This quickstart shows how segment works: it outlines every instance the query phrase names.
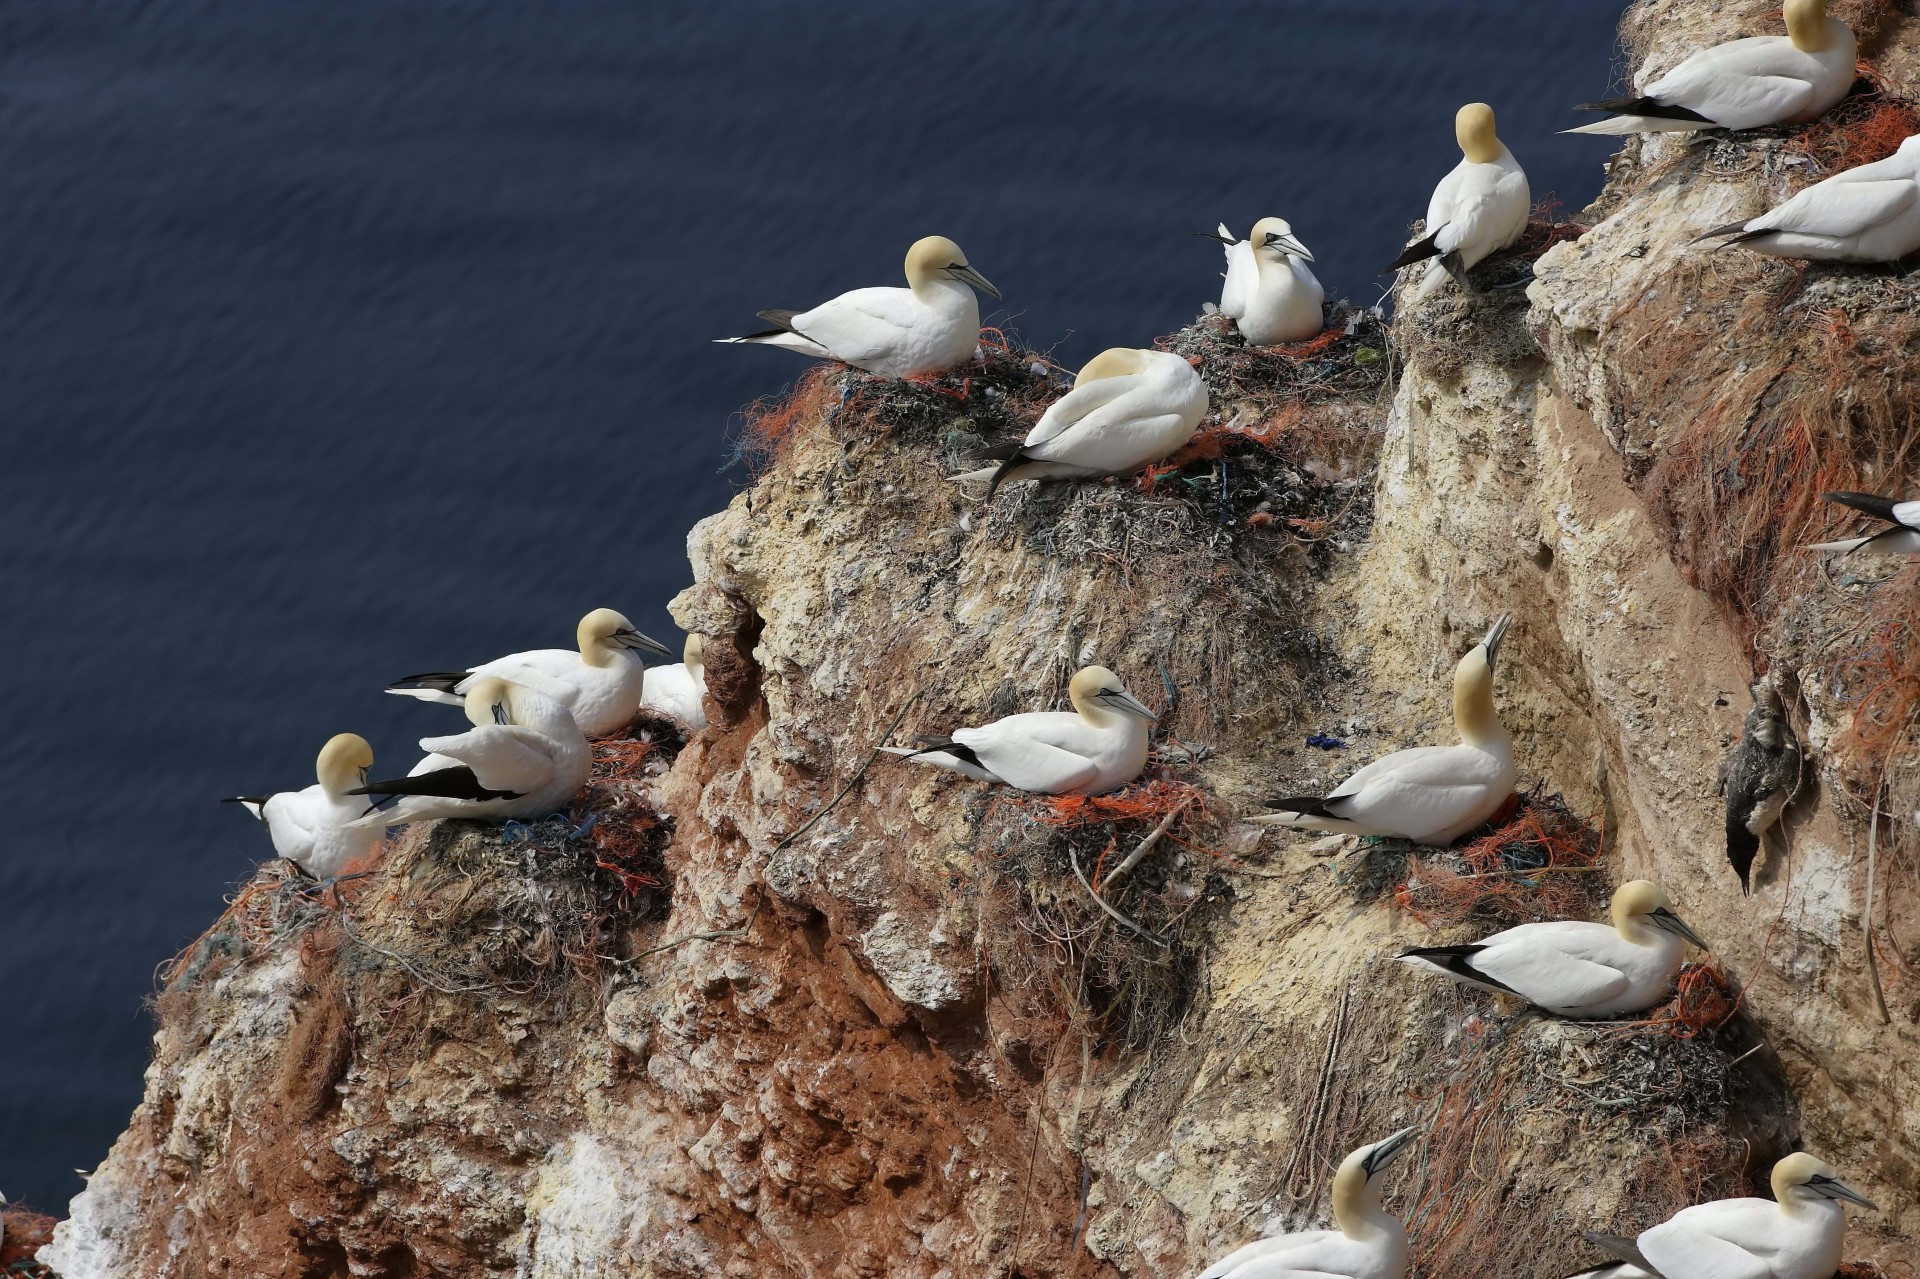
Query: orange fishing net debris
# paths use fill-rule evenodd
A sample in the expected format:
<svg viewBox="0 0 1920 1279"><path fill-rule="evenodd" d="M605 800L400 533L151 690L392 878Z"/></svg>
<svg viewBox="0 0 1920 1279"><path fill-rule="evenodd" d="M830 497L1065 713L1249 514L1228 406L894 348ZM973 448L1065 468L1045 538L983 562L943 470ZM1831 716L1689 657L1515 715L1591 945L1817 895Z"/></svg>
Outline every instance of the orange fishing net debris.
<svg viewBox="0 0 1920 1279"><path fill-rule="evenodd" d="M9 1277L24 1276L33 1279L54 1279L53 1271L32 1259L38 1249L50 1243L57 1218L20 1207L11 1207L0 1213L0 1220L4 1221L4 1242L0 1244L0 1271Z"/></svg>
<svg viewBox="0 0 1920 1279"><path fill-rule="evenodd" d="M831 375L839 369L838 365L820 364L804 372L786 393L764 397L744 409L740 445L741 454L758 463L764 463L778 456L805 423L822 419L841 393L831 385Z"/></svg>
<svg viewBox="0 0 1920 1279"><path fill-rule="evenodd" d="M654 741L637 738L619 738L596 741L587 798L592 814L586 834L594 850L596 867L619 878L623 904L647 891L664 887L664 852L669 836L666 824L650 804L631 797L630 788L644 777L647 761L658 749Z"/></svg>
<svg viewBox="0 0 1920 1279"><path fill-rule="evenodd" d="M1193 783L1162 778L1103 795L1033 796L1013 801L1039 824L1055 828L1076 828L1094 824L1133 821L1159 822L1170 813L1205 812L1207 793Z"/></svg>
<svg viewBox="0 0 1920 1279"><path fill-rule="evenodd" d="M1723 1027L1737 1012L1743 999L1718 961L1710 958L1684 963L1676 980L1676 992L1672 999L1644 1020L1620 1024L1621 1029L1651 1027L1684 1039L1694 1039Z"/></svg>
<svg viewBox="0 0 1920 1279"><path fill-rule="evenodd" d="M1920 113L1909 101L1888 95L1873 70L1862 65L1860 72L1877 86L1870 92L1852 94L1785 142L1785 151L1811 159L1823 176L1887 158L1895 152L1902 141L1920 130Z"/></svg>
<svg viewBox="0 0 1920 1279"><path fill-rule="evenodd" d="M1859 646L1857 653L1841 662L1834 671L1854 708L1843 746L1855 749L1876 763L1884 759L1909 731L1920 696L1920 635L1915 632L1912 601L1920 583L1920 567L1910 565L1877 588L1874 604L1878 623Z"/></svg>
<svg viewBox="0 0 1920 1279"><path fill-rule="evenodd" d="M1396 905L1430 928L1476 920L1508 924L1579 916L1587 913L1603 842L1599 832L1578 819L1558 801L1522 800L1517 816L1499 828L1459 850L1410 860L1407 879L1395 891Z"/></svg>

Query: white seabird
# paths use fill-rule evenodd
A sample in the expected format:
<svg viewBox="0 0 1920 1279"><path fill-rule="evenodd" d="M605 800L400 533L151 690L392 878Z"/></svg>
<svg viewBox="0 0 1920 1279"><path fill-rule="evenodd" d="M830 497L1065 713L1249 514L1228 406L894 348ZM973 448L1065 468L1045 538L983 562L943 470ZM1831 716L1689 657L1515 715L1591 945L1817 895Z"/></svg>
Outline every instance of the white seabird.
<svg viewBox="0 0 1920 1279"><path fill-rule="evenodd" d="M651 667L646 671L640 704L642 708L656 712L676 721L691 730L699 730L708 724L704 703L706 689L701 636L690 633L685 641L683 663Z"/></svg>
<svg viewBox="0 0 1920 1279"><path fill-rule="evenodd" d="M421 739L421 749L454 762L451 766L360 786L351 794L401 798L392 809L365 813L354 824L376 828L449 817L496 819L541 817L563 808L586 782L591 764L591 747L563 703L532 687L489 676L476 680L466 694L479 704L468 708L471 719L485 709L488 720L459 735Z"/></svg>
<svg viewBox="0 0 1920 1279"><path fill-rule="evenodd" d="M1649 881L1637 880L1620 885L1611 899L1611 925L1577 921L1553 921L1520 925L1467 945L1413 948L1397 958L1464 983L1519 998L1547 1012L1570 1018L1602 1018L1651 1008L1669 995L1687 941L1705 950L1706 944L1674 913L1666 893Z"/></svg>
<svg viewBox="0 0 1920 1279"><path fill-rule="evenodd" d="M904 260L908 288L874 287L850 291L806 311L766 310L757 314L774 329L718 342L778 346L897 379L941 373L971 360L978 346L980 323L975 288L1000 299L999 291L970 265L957 244L941 235L915 241Z"/></svg>
<svg viewBox="0 0 1920 1279"><path fill-rule="evenodd" d="M1516 771L1510 739L1498 716L1492 694L1495 660L1512 618L1503 614L1456 666L1453 691L1455 725L1462 739L1460 745L1420 747L1394 752L1366 765L1325 797L1297 796L1269 801L1281 812L1250 817L1252 823L1352 834L1397 836L1425 845L1443 846L1488 820L1513 791Z"/></svg>
<svg viewBox="0 0 1920 1279"><path fill-rule="evenodd" d="M1293 234L1289 222L1276 216L1258 220L1246 240L1235 238L1223 222L1216 237L1224 244L1227 264L1219 310L1231 318L1250 345L1262 346L1302 341L1316 336L1322 329L1324 290L1308 265L1315 258Z"/></svg>
<svg viewBox="0 0 1920 1279"><path fill-rule="evenodd" d="M1403 1223L1383 1209L1378 1173L1413 1140L1414 1128L1406 1128L1377 1143L1355 1150L1343 1161L1334 1179L1331 1198L1336 1229L1303 1231L1260 1239L1222 1258L1202 1272L1198 1279L1405 1279L1410 1251Z"/></svg>
<svg viewBox="0 0 1920 1279"><path fill-rule="evenodd" d="M1697 241L1727 236L1718 247L1736 245L1765 255L1798 260L1829 260L1866 263L1896 261L1920 250L1920 136L1906 138L1892 157L1842 172L1805 189L1763 215L1718 227L1695 237Z"/></svg>
<svg viewBox="0 0 1920 1279"><path fill-rule="evenodd" d="M222 801L241 804L265 825L275 851L315 879L331 879L346 865L372 851L380 842L382 831L354 825L366 807L353 788L364 785L375 757L369 744L357 734L343 733L329 739L318 754L316 765L317 783L300 790L259 796L235 796Z"/></svg>
<svg viewBox="0 0 1920 1279"><path fill-rule="evenodd" d="M1851 552L1865 550L1888 554L1909 554L1920 552L1920 500L1902 500L1861 492L1831 492L1821 495L1827 500L1848 506L1886 522L1888 526L1866 536L1810 545L1806 550Z"/></svg>
<svg viewBox="0 0 1920 1279"><path fill-rule="evenodd" d="M1068 684L1073 712L1034 712L1013 715L980 727L956 729L949 737L922 738L919 748L882 747L887 753L1026 791L1045 794L1103 794L1134 781L1146 764L1153 713L1125 690L1115 673L1094 665L1078 672Z"/></svg>
<svg viewBox="0 0 1920 1279"><path fill-rule="evenodd" d="M410 676L387 687L389 693L457 706L478 678L489 677L529 683L562 701L587 736L601 736L624 728L635 716L644 685L646 653L669 658L672 651L634 629L622 614L604 607L585 614L577 628L578 650L546 649L515 653L472 668Z"/></svg>
<svg viewBox="0 0 1920 1279"><path fill-rule="evenodd" d="M1856 79L1856 39L1849 25L1826 15L1826 0L1785 0L1784 15L1788 34L1738 39L1695 52L1635 96L1579 105L1575 110L1613 113L1609 118L1564 131L1569 133L1614 136L1648 132L1694 131L1718 128L1741 130L1814 119L1844 98Z"/></svg>
<svg viewBox="0 0 1920 1279"><path fill-rule="evenodd" d="M1113 347L1097 355L1078 372L1073 389L1050 405L1020 445L1000 448L987 456L1009 453L999 465L953 477L964 481L989 476L989 500L1002 482L1125 475L1171 455L1185 445L1209 410L1208 388L1184 357L1162 351Z"/></svg>
<svg viewBox="0 0 1920 1279"><path fill-rule="evenodd" d="M1775 1200L1746 1197L1714 1201L1684 1209L1633 1239L1588 1232L1584 1237L1616 1259L1582 1271L1567 1279L1831 1279L1839 1269L1846 1222L1841 1200L1874 1210L1877 1206L1840 1179L1835 1169L1809 1154L1798 1151L1777 1162L1770 1177Z"/></svg>
<svg viewBox="0 0 1920 1279"><path fill-rule="evenodd" d="M1387 269L1394 270L1433 258L1415 291L1416 299L1428 297L1451 275L1465 288L1467 271L1489 255L1516 242L1526 230L1531 212L1530 190L1525 173L1497 135L1493 110L1484 103L1469 103L1456 113L1456 138L1464 158L1435 188L1427 210L1423 238L1407 246Z"/></svg>

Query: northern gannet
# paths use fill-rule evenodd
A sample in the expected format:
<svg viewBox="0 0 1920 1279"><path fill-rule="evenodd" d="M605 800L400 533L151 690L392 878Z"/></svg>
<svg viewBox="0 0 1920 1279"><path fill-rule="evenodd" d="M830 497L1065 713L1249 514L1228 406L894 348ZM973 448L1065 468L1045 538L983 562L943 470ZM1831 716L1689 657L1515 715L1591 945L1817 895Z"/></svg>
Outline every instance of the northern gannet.
<svg viewBox="0 0 1920 1279"><path fill-rule="evenodd" d="M1648 1009L1668 996L1687 941L1705 950L1705 943L1674 913L1665 892L1649 881L1635 880L1619 886L1611 902L1612 924L1558 921L1520 925L1468 945L1412 948L1397 958L1455 980L1519 998L1547 1012L1570 1018L1600 1018Z"/></svg>
<svg viewBox="0 0 1920 1279"><path fill-rule="evenodd" d="M702 638L697 634L688 634L684 648L683 663L652 667L646 671L640 706L675 720L692 731L704 728L707 722L704 705L706 686L702 653Z"/></svg>
<svg viewBox="0 0 1920 1279"><path fill-rule="evenodd" d="M971 360L978 345L980 323L975 288L1000 299L1000 292L970 265L958 245L946 237L934 236L917 240L904 259L908 288L876 287L853 290L803 312L768 310L757 314L774 329L718 342L772 345L847 364L888 377L907 378L943 372Z"/></svg>
<svg viewBox="0 0 1920 1279"><path fill-rule="evenodd" d="M1042 794L1105 794L1136 779L1146 763L1153 713L1125 690L1117 676L1105 667L1092 666L1079 671L1068 684L1073 712L1035 712L1012 715L981 727L957 729L948 737L922 738L919 748L882 747L888 753L961 773L972 778Z"/></svg>
<svg viewBox="0 0 1920 1279"><path fill-rule="evenodd" d="M999 465L953 477L962 481L989 477L988 499L1004 482L1128 474L1183 448L1209 410L1207 386L1183 357L1162 351L1113 347L1092 358L1078 373L1073 389L1049 406L1021 444L997 449L987 456L1009 453Z"/></svg>
<svg viewBox="0 0 1920 1279"><path fill-rule="evenodd" d="M275 851L315 879L331 879L346 865L371 851L380 843L381 829L354 825L367 806L353 788L364 785L374 758L370 745L357 734L343 733L329 739L319 753L316 765L317 783L300 790L259 796L235 796L222 801L241 804L265 825Z"/></svg>
<svg viewBox="0 0 1920 1279"><path fill-rule="evenodd" d="M634 629L622 614L602 607L584 615L577 628L578 650L546 649L515 653L472 668L410 676L389 686L387 692L457 706L476 680L483 677L532 682L544 692L561 700L587 736L600 736L617 731L633 720L642 694L645 675L644 653L670 658L670 650Z"/></svg>
<svg viewBox="0 0 1920 1279"><path fill-rule="evenodd" d="M1614 113L1610 117L1565 132L1613 136L1647 132L1694 131L1717 128L1740 130L1813 119L1840 101L1850 90L1856 78L1856 41L1850 26L1826 15L1826 0L1786 0L1783 11L1788 34L1738 39L1695 52L1636 96L1579 105L1576 110Z"/></svg>
<svg viewBox="0 0 1920 1279"><path fill-rule="evenodd" d="M1839 1268L1846 1221L1840 1200L1875 1210L1876 1205L1841 1180L1835 1170L1810 1154L1798 1151L1777 1162L1770 1177L1775 1200L1755 1198L1726 1199L1689 1207L1632 1239L1589 1232L1584 1237L1616 1259L1582 1271L1567 1279L1832 1279Z"/></svg>
<svg viewBox="0 0 1920 1279"><path fill-rule="evenodd" d="M1786 715L1779 694L1771 681L1763 680L1751 686L1752 706L1744 721L1742 739L1720 764L1717 789L1725 798L1726 853L1742 884L1743 893L1749 891L1751 868L1766 838L1798 791L1803 768L1800 746Z"/></svg>
<svg viewBox="0 0 1920 1279"><path fill-rule="evenodd" d="M1415 1130L1408 1127L1377 1143L1355 1150L1343 1161L1334 1179L1331 1198L1336 1229L1303 1231L1260 1239L1222 1258L1202 1272L1198 1279L1404 1279L1410 1255L1404 1224L1381 1207L1379 1173L1411 1142Z"/></svg>
<svg viewBox="0 0 1920 1279"><path fill-rule="evenodd" d="M1911 554L1920 551L1920 500L1902 500L1859 492L1829 492L1821 495L1827 500L1848 506L1886 522L1889 526L1866 536L1807 546L1807 550L1852 552L1865 549L1885 554Z"/></svg>
<svg viewBox="0 0 1920 1279"><path fill-rule="evenodd" d="M366 813L354 824L376 828L439 818L535 818L563 808L588 780L592 750L571 714L558 700L528 686L489 676L475 681L466 694L484 708L490 720L458 735L420 740L422 750L454 762L451 766L360 786L350 794L401 798L392 809ZM468 706L470 718L478 714L476 707Z"/></svg>
<svg viewBox="0 0 1920 1279"><path fill-rule="evenodd" d="M1487 821L1513 791L1516 773L1511 744L1492 700L1495 660L1512 618L1502 614L1486 636L1457 663L1453 688L1454 718L1461 745L1421 747L1394 752L1366 765L1325 797L1295 796L1269 802L1282 812L1251 817L1251 823L1355 834L1397 836L1425 845L1442 846Z"/></svg>
<svg viewBox="0 0 1920 1279"><path fill-rule="evenodd" d="M1248 343L1261 347L1313 338L1322 330L1324 290L1307 264L1315 258L1294 236L1287 220L1271 216L1257 222L1245 241L1234 237L1223 222L1216 237L1224 244L1227 265L1219 310L1231 318Z"/></svg>
<svg viewBox="0 0 1920 1279"><path fill-rule="evenodd" d="M1496 134L1494 112L1484 103L1469 103L1456 113L1456 137L1464 158L1435 188L1427 211L1424 238L1406 247L1387 269L1394 270L1433 258L1416 290L1415 298L1424 298L1436 290L1449 274L1467 288L1466 272L1490 254L1517 241L1527 228L1531 209L1530 189L1524 172Z"/></svg>
<svg viewBox="0 0 1920 1279"><path fill-rule="evenodd" d="M1706 231L1697 240L1725 237L1720 247L1735 245L1767 255L1791 259L1860 262L1893 262L1920 250L1920 134L1905 139L1893 156L1837 174L1803 190L1768 213Z"/></svg>

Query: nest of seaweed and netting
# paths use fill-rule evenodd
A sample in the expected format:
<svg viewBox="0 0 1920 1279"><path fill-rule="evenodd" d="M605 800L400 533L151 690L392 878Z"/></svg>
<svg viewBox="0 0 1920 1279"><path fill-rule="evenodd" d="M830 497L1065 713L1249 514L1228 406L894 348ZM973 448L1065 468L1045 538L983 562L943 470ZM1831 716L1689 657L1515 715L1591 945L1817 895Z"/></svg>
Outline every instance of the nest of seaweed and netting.
<svg viewBox="0 0 1920 1279"><path fill-rule="evenodd" d="M1486 833L1448 850L1410 849L1403 859L1404 878L1392 892L1396 906L1430 929L1472 924L1486 930L1545 920L1595 918L1604 914L1611 890L1601 861L1604 834L1575 815L1559 796L1535 792L1518 800L1511 813L1496 815Z"/></svg>
<svg viewBox="0 0 1920 1279"><path fill-rule="evenodd" d="M986 930L995 940L991 963L1003 990L1065 1008L1078 1031L1098 1047L1133 1053L1158 1041L1185 1017L1200 978L1198 946L1206 923L1234 900L1234 892L1214 862L1228 857L1211 846L1224 826L1204 790L1180 775L1180 762L1156 755L1140 782L1103 796L982 795L973 810L976 855L990 872L989 900L1019 926Z"/></svg>
<svg viewBox="0 0 1920 1279"><path fill-rule="evenodd" d="M0 1279L58 1279L52 1269L34 1260L37 1251L50 1242L57 1218L36 1212L22 1205L13 1204L0 1211L0 1223L4 1223L4 1241L0 1241Z"/></svg>
<svg viewBox="0 0 1920 1279"><path fill-rule="evenodd" d="M1588 228L1565 218L1550 197L1536 204L1525 232L1516 244L1488 256L1468 273L1470 290L1450 280L1425 300L1402 305L1396 313L1392 330L1396 350L1407 363L1417 363L1428 376L1443 381L1456 377L1470 362L1515 367L1544 358L1527 325L1531 307L1526 288L1534 280L1534 262L1553 245L1579 238Z"/></svg>
<svg viewBox="0 0 1920 1279"><path fill-rule="evenodd" d="M333 884L315 884L283 860L264 864L208 932L162 968L156 1005L164 1018L176 1003L197 1001L221 976L256 962L298 954L303 963L336 983L377 975L398 978L396 998L422 987L446 995L554 993L580 979L596 979L615 963L639 926L664 918L670 904L664 858L672 826L647 800L646 785L670 764L679 739L669 725L641 719L624 735L595 741L591 780L570 810L537 820L494 824L453 820L416 825L380 852L368 869L351 868Z"/></svg>

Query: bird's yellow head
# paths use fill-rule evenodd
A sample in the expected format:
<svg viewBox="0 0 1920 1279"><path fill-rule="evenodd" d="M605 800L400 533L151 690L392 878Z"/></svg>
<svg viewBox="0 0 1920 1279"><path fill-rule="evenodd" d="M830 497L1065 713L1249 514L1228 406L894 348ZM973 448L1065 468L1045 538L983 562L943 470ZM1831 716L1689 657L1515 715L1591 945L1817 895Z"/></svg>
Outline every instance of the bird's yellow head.
<svg viewBox="0 0 1920 1279"><path fill-rule="evenodd" d="M1287 220L1277 217L1265 217L1256 222L1249 236L1249 240L1257 256L1278 262L1288 256L1297 256L1308 262L1314 261L1313 256L1294 235Z"/></svg>
<svg viewBox="0 0 1920 1279"><path fill-rule="evenodd" d="M1133 375L1145 370L1147 352L1133 348L1109 348L1096 355L1082 367L1076 376L1074 384L1076 388L1091 382L1113 377Z"/></svg>
<svg viewBox="0 0 1920 1279"><path fill-rule="evenodd" d="M316 765L317 779L326 790L337 794L365 784L367 770L373 766L374 758L370 744L356 733L341 733L329 739L318 754Z"/></svg>
<svg viewBox="0 0 1920 1279"><path fill-rule="evenodd" d="M905 273L909 286L916 291L943 278L959 281L999 299L1002 295L987 279L972 267L958 244L945 236L930 236L918 240L910 247L905 260Z"/></svg>
<svg viewBox="0 0 1920 1279"><path fill-rule="evenodd" d="M1646 930L1655 929L1671 933L1705 951L1708 945L1672 910L1673 903L1665 890L1651 881L1635 880L1621 884L1612 898L1611 915L1614 926L1621 935L1631 941L1643 942L1652 935Z"/></svg>
<svg viewBox="0 0 1920 1279"><path fill-rule="evenodd" d="M1776 1201L1786 1210L1790 1212L1801 1206L1825 1200L1841 1200L1871 1209L1878 1207L1840 1179L1835 1169L1807 1152L1794 1152L1776 1163L1771 1175L1771 1185Z"/></svg>
<svg viewBox="0 0 1920 1279"><path fill-rule="evenodd" d="M1130 695L1114 672L1102 666L1090 666L1079 671L1069 683L1069 699L1074 708L1086 719L1100 721L1116 716L1134 716L1151 722L1157 719L1153 712Z"/></svg>
<svg viewBox="0 0 1920 1279"><path fill-rule="evenodd" d="M509 724L513 722L512 701L514 686L508 681L494 677L486 677L476 681L464 696L469 720L477 726L489 724Z"/></svg>
<svg viewBox="0 0 1920 1279"><path fill-rule="evenodd" d="M1832 30L1827 21L1827 0L1785 0L1784 16L1790 40L1794 47L1803 52L1815 53L1827 50L1832 45Z"/></svg>
<svg viewBox="0 0 1920 1279"><path fill-rule="evenodd" d="M1472 163L1491 163L1498 160L1503 148L1497 136L1494 112L1487 104L1475 102L1462 106L1456 114L1456 139L1465 158Z"/></svg>

